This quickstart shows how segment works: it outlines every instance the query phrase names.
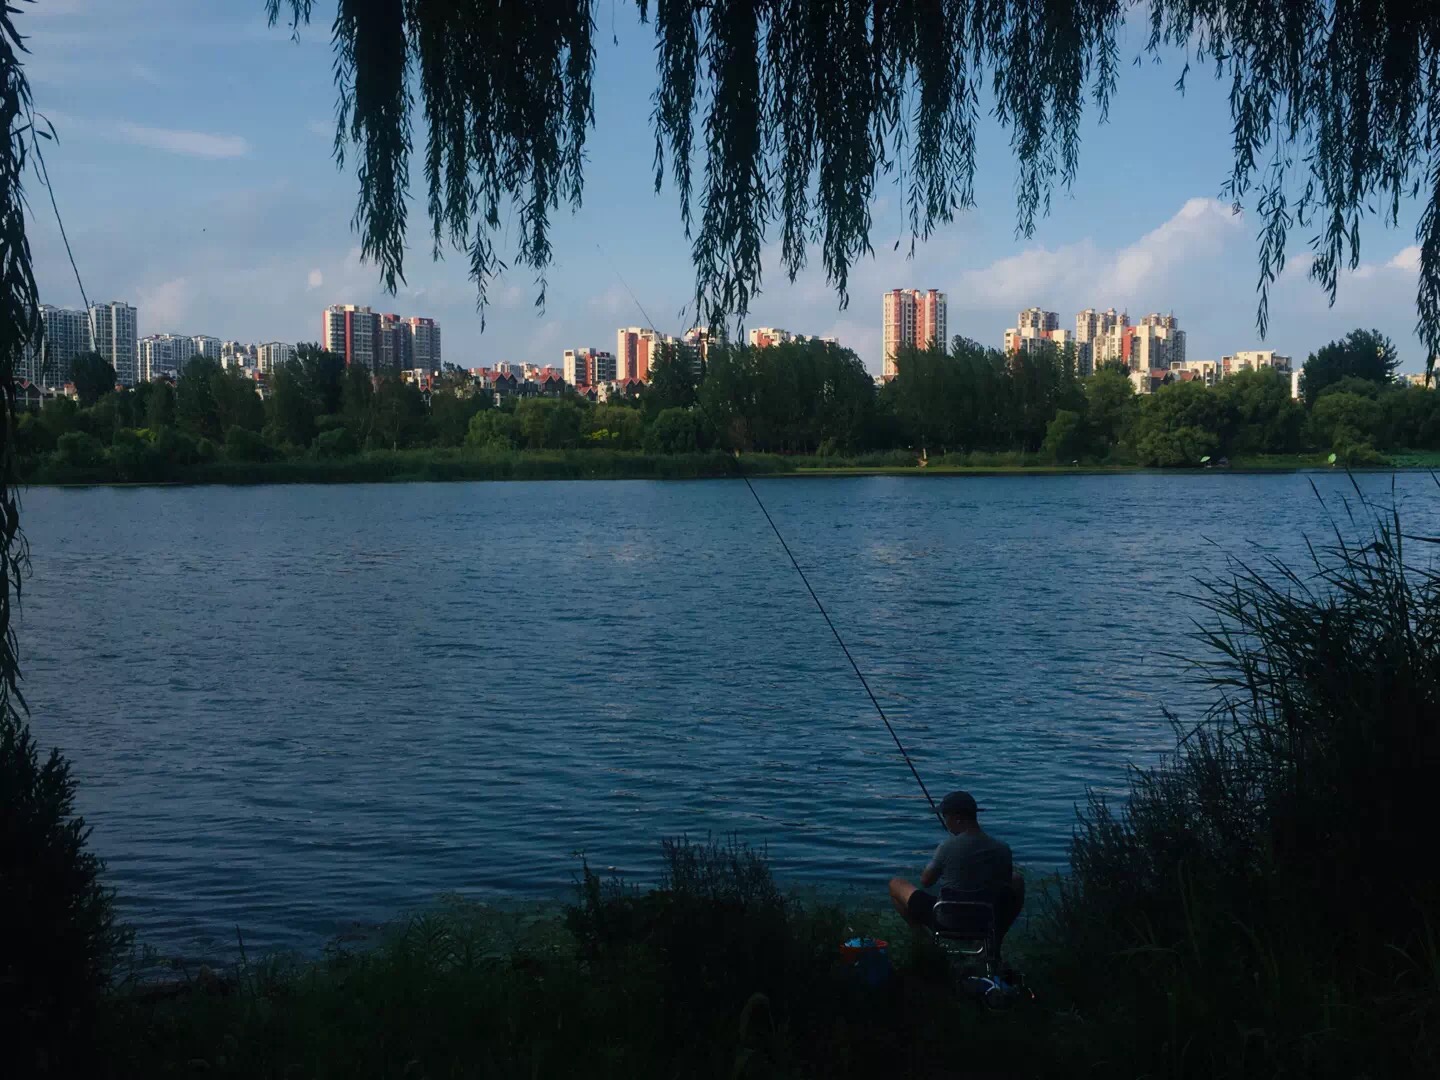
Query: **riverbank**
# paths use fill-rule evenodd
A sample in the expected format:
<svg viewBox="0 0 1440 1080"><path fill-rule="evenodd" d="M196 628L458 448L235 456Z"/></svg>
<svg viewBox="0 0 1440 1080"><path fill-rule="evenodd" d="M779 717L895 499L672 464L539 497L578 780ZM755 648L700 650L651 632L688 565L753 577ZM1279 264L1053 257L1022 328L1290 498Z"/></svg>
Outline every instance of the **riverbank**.
<svg viewBox="0 0 1440 1080"><path fill-rule="evenodd" d="M1033 993L1002 1011L989 1010L963 989L949 960L927 932L911 930L893 911L841 906L780 893L762 857L739 844L666 844L667 875L661 887L642 893L587 873L572 905L523 912L452 901L389 930L370 946L333 945L319 960L244 956L227 970L194 969L165 982L123 984L103 1002L101 1048L112 1076L314 1077L571 1076L616 1077L1068 1077L1081 1075L1198 1077L1412 1075L1435 1051L1425 1025L1424 985L1384 999L1281 947L1284 933L1256 925L1234 942L1241 953L1168 957L1169 946L1112 954L1067 931L1064 889L1031 888L1027 916L1007 937L1003 959ZM1251 955L1265 958L1249 985L1219 986ZM857 937L885 944L860 965L841 946ZM1169 1007L1170 1025L1153 1021Z"/></svg>
<svg viewBox="0 0 1440 1080"><path fill-rule="evenodd" d="M941 476L1098 475L1159 470L1121 463L1078 463L1062 467L1037 455L979 453L931 458L923 468L905 451L892 451L849 458L746 453L737 459L724 453L662 454L599 450L567 451L477 451L460 448L372 452L346 457L301 457L262 461L215 460L189 463L148 462L141 468L105 461L83 466L47 461L24 471L25 482L33 486L83 486L127 484L228 485L260 484L379 483L458 481L633 479L672 480L735 477L738 469L751 476ZM1327 454L1301 454L1235 459L1227 469L1233 472L1287 472L1331 469ZM1394 454L1376 469L1440 469L1440 452Z"/></svg>

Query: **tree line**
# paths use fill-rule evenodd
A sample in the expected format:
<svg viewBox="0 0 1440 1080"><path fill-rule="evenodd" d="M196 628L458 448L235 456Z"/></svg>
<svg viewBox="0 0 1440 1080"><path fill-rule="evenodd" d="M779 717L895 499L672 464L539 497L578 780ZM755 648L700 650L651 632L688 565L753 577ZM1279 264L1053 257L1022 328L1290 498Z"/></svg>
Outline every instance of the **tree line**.
<svg viewBox="0 0 1440 1080"><path fill-rule="evenodd" d="M300 457L340 458L378 449L467 448L484 451L606 449L666 454L716 450L845 457L878 450L903 450L916 456L1002 452L1050 462L1194 466L1209 458L1332 451L1348 463L1375 462L1388 450L1440 450L1440 394L1395 380L1396 347L1378 331L1358 330L1312 354L1303 368L1300 400L1292 399L1288 375L1266 370L1240 372L1211 386L1178 380L1138 396L1124 370L1113 366L1081 378L1071 350L1047 349L1010 355L958 337L948 347L902 351L896 376L879 388L854 352L822 342L791 343L760 349L717 342L698 369L688 354L668 349L656 360L650 383L597 404L575 394L495 399L460 369L447 369L428 392L396 377L377 377L314 345L299 345L296 357L270 373L263 401L252 378L196 355L176 379L116 389L113 368L93 354L77 358L74 368L78 400L55 398L17 423L21 465L31 469L46 461L73 468L111 468L130 479L215 459L254 462Z"/></svg>

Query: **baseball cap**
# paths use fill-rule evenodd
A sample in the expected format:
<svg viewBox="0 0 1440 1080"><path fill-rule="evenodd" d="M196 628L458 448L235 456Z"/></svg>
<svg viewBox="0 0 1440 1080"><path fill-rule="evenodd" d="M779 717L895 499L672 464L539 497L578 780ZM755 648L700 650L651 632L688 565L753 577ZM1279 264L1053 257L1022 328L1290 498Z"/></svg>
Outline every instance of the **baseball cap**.
<svg viewBox="0 0 1440 1080"><path fill-rule="evenodd" d="M981 810L972 795L965 791L953 791L945 796L942 800L939 807L941 814L975 814Z"/></svg>

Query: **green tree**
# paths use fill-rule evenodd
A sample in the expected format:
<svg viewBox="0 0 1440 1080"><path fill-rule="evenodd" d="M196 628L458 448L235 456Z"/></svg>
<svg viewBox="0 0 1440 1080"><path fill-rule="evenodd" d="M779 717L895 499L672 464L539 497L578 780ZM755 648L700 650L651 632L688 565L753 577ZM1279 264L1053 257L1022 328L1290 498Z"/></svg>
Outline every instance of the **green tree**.
<svg viewBox="0 0 1440 1080"><path fill-rule="evenodd" d="M479 412L470 420L465 445L476 448L494 450L499 449L510 450L517 445L520 437L519 426L514 413L504 409L492 409Z"/></svg>
<svg viewBox="0 0 1440 1080"><path fill-rule="evenodd" d="M84 352L75 356L72 362L72 378L81 407L93 406L105 395L113 392L116 387L116 370L100 353Z"/></svg>
<svg viewBox="0 0 1440 1080"><path fill-rule="evenodd" d="M1095 452L1102 457L1109 454L1113 448L1126 440L1139 408L1133 385L1123 368L1103 366L1100 370L1083 381L1086 426L1092 439Z"/></svg>
<svg viewBox="0 0 1440 1080"><path fill-rule="evenodd" d="M1323 394L1311 410L1309 424L1312 439L1317 447L1338 451L1352 447L1373 446L1382 428L1383 415L1380 404L1371 398L1351 393Z"/></svg>
<svg viewBox="0 0 1440 1080"><path fill-rule="evenodd" d="M1388 448L1399 448L1417 450L1440 450L1440 393L1434 390L1413 386L1405 386L1386 393L1379 401L1382 415L1379 445Z"/></svg>
<svg viewBox="0 0 1440 1080"><path fill-rule="evenodd" d="M652 417L667 408L687 408L698 401L698 382L688 358L676 345L666 343L661 349L659 354L650 365L649 382L643 393L643 401L648 415Z"/></svg>
<svg viewBox="0 0 1440 1080"><path fill-rule="evenodd" d="M367 368L357 364L345 369L341 392L341 404L339 416L344 427L348 429L361 446L367 445L375 432L378 418L374 380Z"/></svg>
<svg viewBox="0 0 1440 1080"><path fill-rule="evenodd" d="M176 422L176 405L175 392L168 382L162 380L152 383L146 399L145 423L151 430L156 431L174 426Z"/></svg>
<svg viewBox="0 0 1440 1080"><path fill-rule="evenodd" d="M1308 358L1302 370L1299 390L1307 406L1312 406L1326 387L1347 377L1362 379L1378 385L1390 383L1398 366L1398 354L1393 342L1379 331L1356 329L1340 340L1330 342Z"/></svg>
<svg viewBox="0 0 1440 1080"><path fill-rule="evenodd" d="M381 378L374 395L375 427L371 440L395 450L412 446L422 441L425 435L428 417L424 399L418 388L395 377Z"/></svg>
<svg viewBox="0 0 1440 1080"><path fill-rule="evenodd" d="M109 460L121 480L132 482L151 478L154 462L150 444L134 431L129 429L123 429L117 432L108 452Z"/></svg>
<svg viewBox="0 0 1440 1080"><path fill-rule="evenodd" d="M644 437L644 449L650 453L674 454L696 452L699 448L699 431L698 416L694 411L681 408L670 408L659 413L646 431Z"/></svg>
<svg viewBox="0 0 1440 1080"><path fill-rule="evenodd" d="M699 390L699 404L709 426L717 435L723 448L730 450L747 450L751 448L751 428L755 397L754 374L752 363L753 351L724 343L716 343L709 348L706 377Z"/></svg>
<svg viewBox="0 0 1440 1080"><path fill-rule="evenodd" d="M270 376L270 394L266 404L268 429L271 443L303 449L309 445L315 434L317 405L310 394L310 383L299 360L291 360L277 366Z"/></svg>
<svg viewBox="0 0 1440 1080"><path fill-rule="evenodd" d="M359 450L359 445L351 432L344 427L340 426L323 431L315 438L315 451L321 458L341 458L355 455Z"/></svg>
<svg viewBox="0 0 1440 1080"><path fill-rule="evenodd" d="M197 355L187 362L177 381L176 392L176 418L178 426L198 438L217 438L221 430L218 406L214 395L215 377L223 372L217 361Z"/></svg>
<svg viewBox="0 0 1440 1080"><path fill-rule="evenodd" d="M312 400L318 414L332 415L340 412L347 367L344 356L324 350L314 343L301 343L296 346L296 359L303 373L308 397Z"/></svg>
<svg viewBox="0 0 1440 1080"><path fill-rule="evenodd" d="M274 455L273 449L257 431L237 424L231 426L227 429L224 446L224 455L228 460L240 462L259 462L271 459Z"/></svg>
<svg viewBox="0 0 1440 1080"><path fill-rule="evenodd" d="M458 446L465 442L471 419L479 412L491 406L491 400L488 395L481 393L459 393L454 390L436 390L431 391L430 410L431 424L438 445L445 447ZM465 386L469 390L467 374Z"/></svg>
<svg viewBox="0 0 1440 1080"><path fill-rule="evenodd" d="M1058 463L1068 463L1083 456L1090 441L1083 417L1077 412L1063 409L1058 411L1047 426L1046 433L1041 449L1042 455Z"/></svg>
<svg viewBox="0 0 1440 1080"><path fill-rule="evenodd" d="M1216 453L1224 443L1229 426L1223 405L1218 395L1197 381L1162 385L1156 392L1143 399L1133 430L1133 437L1137 453L1143 464L1162 467L1199 466L1201 458Z"/></svg>
<svg viewBox="0 0 1440 1080"><path fill-rule="evenodd" d="M634 408L622 405L600 404L587 411L582 424L584 441L588 445L625 450L632 450L640 447L644 432L644 421L641 412Z"/></svg>
<svg viewBox="0 0 1440 1080"><path fill-rule="evenodd" d="M1304 408L1291 397L1288 376L1270 369L1239 372L1225 378L1211 391L1218 399L1225 416L1224 422L1228 437L1222 449L1229 454L1273 454L1292 453L1299 449L1305 423Z"/></svg>
<svg viewBox="0 0 1440 1080"><path fill-rule="evenodd" d="M39 422L48 432L52 440L56 440L68 433L79 429L79 406L69 397L57 396L48 401L42 406L39 416Z"/></svg>
<svg viewBox="0 0 1440 1080"><path fill-rule="evenodd" d="M232 427L239 427L251 432L257 432L264 426L265 418L264 404L258 393L255 381L239 371L220 370L211 376L211 394L215 404L216 425L219 429L228 433Z"/></svg>
<svg viewBox="0 0 1440 1080"><path fill-rule="evenodd" d="M532 398L519 402L515 414L521 441L528 449L573 449L579 444L582 418L580 408L575 402L560 399Z"/></svg>
<svg viewBox="0 0 1440 1080"><path fill-rule="evenodd" d="M105 461L105 447L100 441L86 433L73 431L58 437L56 455L61 463L72 467L87 468L99 467Z"/></svg>

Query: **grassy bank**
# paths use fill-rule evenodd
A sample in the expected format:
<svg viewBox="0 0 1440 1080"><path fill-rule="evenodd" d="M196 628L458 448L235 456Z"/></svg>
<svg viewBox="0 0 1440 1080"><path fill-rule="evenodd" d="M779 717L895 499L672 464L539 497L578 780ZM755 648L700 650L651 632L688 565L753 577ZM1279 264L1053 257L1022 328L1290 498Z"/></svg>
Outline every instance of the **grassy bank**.
<svg viewBox="0 0 1440 1080"><path fill-rule="evenodd" d="M213 460L187 463L146 462L143 466L124 466L107 460L80 466L48 459L31 467L24 478L31 485L370 483L385 482L619 479L691 479L735 476L735 459L723 453L657 454L623 451L485 451L462 449L374 451L346 457L303 456L264 461ZM848 457L756 454L743 455L739 464L748 475L858 476L877 475L909 476L1102 474L1139 471L1140 465L1089 462L1060 466L1039 455L980 453L936 456L922 469L909 452L893 451ZM1232 471L1288 471L1330 467L1324 455L1284 455L1239 459L1231 464ZM1387 468L1440 468L1440 453L1394 455Z"/></svg>
<svg viewBox="0 0 1440 1080"><path fill-rule="evenodd" d="M909 930L893 913L841 908L781 895L760 856L736 844L666 844L668 872L659 888L643 894L588 876L565 913L520 914L455 902L392 929L379 944L356 952L334 947L319 961L244 961L221 973L192 973L178 984L122 987L105 1004L101 1045L112 1076L321 1077L965 1077L1389 1077L1423 1075L1436 1062L1434 977L1421 971L1378 992L1370 972L1346 972L1332 955L1299 951L1284 932L1233 920L1230 932L1217 939L1204 909L1187 916L1192 941L1144 940L1144 929L1095 949L1100 913L1087 914L1080 928L1062 895L1033 896L1030 926L1012 934L1005 951L1038 995L1006 1012L989 1011L957 991L946 959L927 935ZM874 986L843 959L838 945L857 934L888 941L892 974Z"/></svg>

